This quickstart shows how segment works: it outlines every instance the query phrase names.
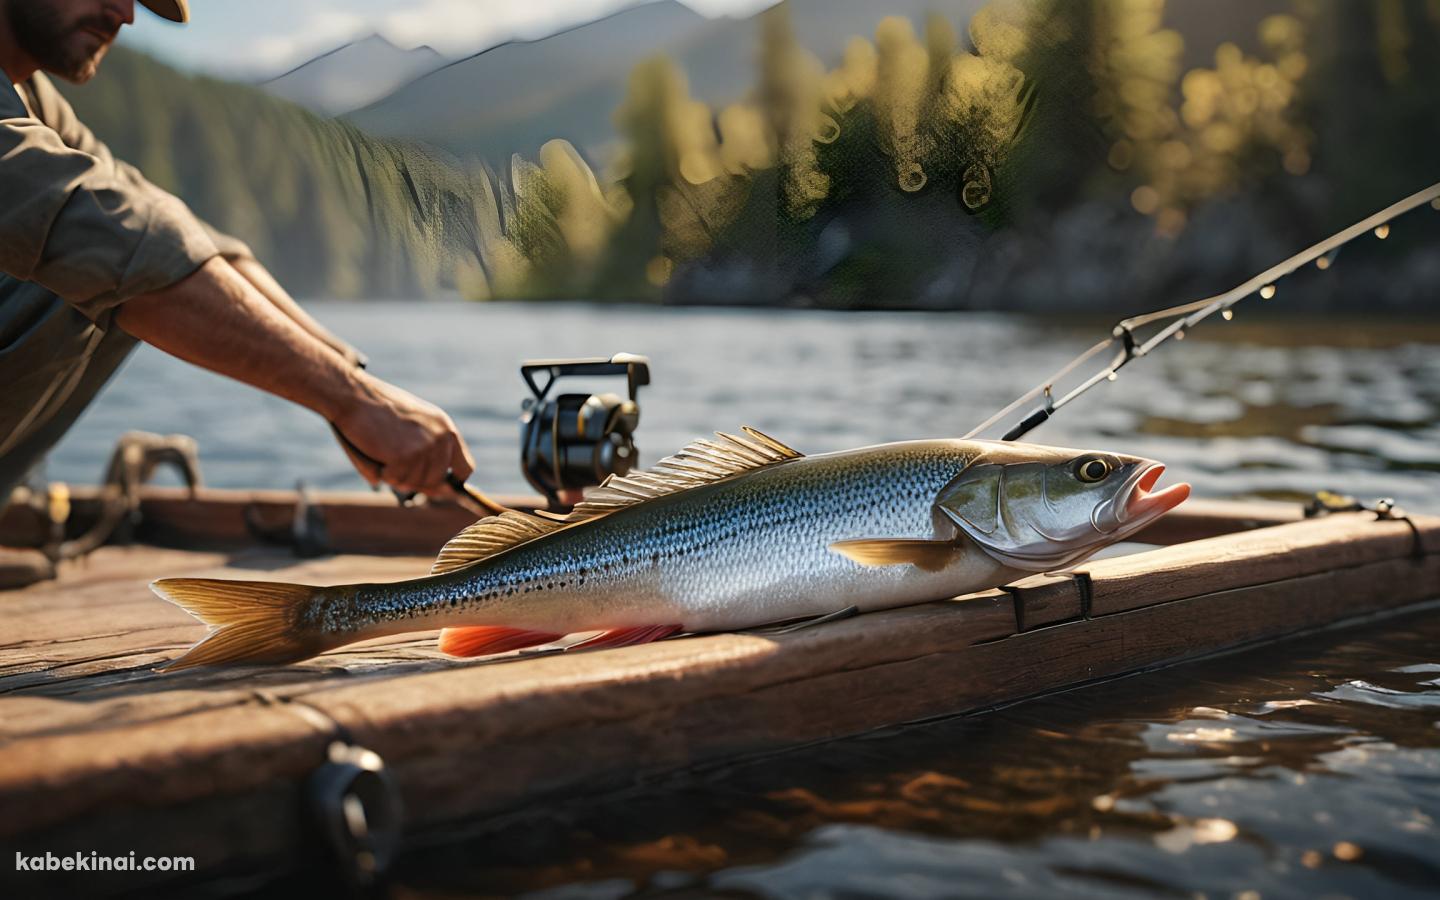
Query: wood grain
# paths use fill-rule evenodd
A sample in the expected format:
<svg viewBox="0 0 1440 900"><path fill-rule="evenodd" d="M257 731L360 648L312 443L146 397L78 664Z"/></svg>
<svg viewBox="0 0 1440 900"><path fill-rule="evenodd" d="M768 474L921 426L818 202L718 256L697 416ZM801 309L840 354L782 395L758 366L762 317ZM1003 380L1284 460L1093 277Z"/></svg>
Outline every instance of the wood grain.
<svg viewBox="0 0 1440 900"><path fill-rule="evenodd" d="M325 583L406 578L428 570L428 557L343 556L300 562L279 551L199 552L143 547L103 549L81 564L66 564L59 580L0 595L6 622L0 649L0 838L36 847L103 849L107 840L128 849L194 853L205 867L296 860L300 785L339 734L380 752L396 775L414 828L631 782L656 773L1014 701L1079 683L1182 660L1440 596L1440 519L1415 519L1421 542L1406 524L1347 514L1221 537L1088 564L1089 618L1075 576L1043 576L969 597L872 614L786 634L727 634L692 637L621 649L462 663L440 657L427 634L354 646L296 666L189 671L161 677L150 669L201 635L204 627L148 592L147 581L160 575L214 575Z"/></svg>
<svg viewBox="0 0 1440 900"><path fill-rule="evenodd" d="M1416 516L1410 521L1378 521L1372 512L1336 513L1321 518L1272 527L1238 535L1214 537L1163 548L1148 553L1091 562L1078 567L1090 580L1090 614L1095 617L1160 602L1247 585L1277 581L1389 559L1409 556L1419 551L1440 552L1440 518Z"/></svg>
<svg viewBox="0 0 1440 900"><path fill-rule="evenodd" d="M1008 585L1003 588L1015 598L1019 631L1024 631L1080 617L1085 614L1086 600L1081 583L1073 576L1066 574L1038 574Z"/></svg>
<svg viewBox="0 0 1440 900"><path fill-rule="evenodd" d="M145 543L185 547L251 547L263 533L281 537L289 534L300 498L296 491L199 488L193 495L186 488L146 485L140 490L142 521L136 536ZM308 502L320 516L330 551L352 553L432 553L475 518L454 504L434 501L402 507L387 493L318 491L309 493ZM1294 521L1301 517L1299 504L1221 501L1196 498L1147 527L1134 538L1145 543L1170 544ZM40 546L49 536L48 524L31 505L13 505L0 512L0 546ZM69 486L72 535L99 516L101 491L95 486ZM544 505L538 495L497 496L500 503L519 509L531 509Z"/></svg>
<svg viewBox="0 0 1440 900"><path fill-rule="evenodd" d="M187 488L146 485L140 489L140 522L134 537L147 544L180 547L250 547L268 536L284 541L290 536L301 495L291 490L244 490L201 488L192 494ZM376 554L435 554L448 539L475 520L475 516L450 502L424 500L402 507L390 493L310 491L304 501L320 523L328 550L335 552ZM40 546L48 537L48 525L31 506L13 505L0 514L0 546ZM70 486L71 517L67 525L72 537L99 517L102 492L95 486ZM517 509L541 508L545 502L537 496L519 495L495 497L498 502Z"/></svg>

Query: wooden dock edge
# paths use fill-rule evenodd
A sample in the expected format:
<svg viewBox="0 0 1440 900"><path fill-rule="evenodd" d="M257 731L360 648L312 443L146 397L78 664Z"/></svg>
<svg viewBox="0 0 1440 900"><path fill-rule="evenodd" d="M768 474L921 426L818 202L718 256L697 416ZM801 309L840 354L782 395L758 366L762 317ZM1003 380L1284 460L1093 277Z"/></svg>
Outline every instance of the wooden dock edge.
<svg viewBox="0 0 1440 900"><path fill-rule="evenodd" d="M1440 518L1379 522L1371 513L1344 513L1092 563L1077 572L964 598L879 613L780 636L712 635L608 651L542 657L495 665L458 665L380 680L361 679L290 696L201 712L183 729L161 722L118 734L46 735L7 744L0 772L0 838L24 851L123 848L141 853L191 855L237 869L291 867L304 857L301 784L339 736L379 752L398 781L409 831L620 786L688 766L853 735L881 727L971 711L1409 607L1440 597ZM1193 564L1209 567L1203 577L1186 575Z"/></svg>
<svg viewBox="0 0 1440 900"><path fill-rule="evenodd" d="M402 508L389 493L338 491L248 490L200 488L193 492L185 488L147 485L141 488L134 540L159 546L220 548L250 545L258 541L293 542L297 526L314 531L310 537L330 553L433 554L456 533L474 521L474 516L452 503L422 501ZM1159 519L1134 538L1141 543L1170 544L1293 521L1301 517L1300 505L1269 502L1241 502L1192 498L1180 509ZM50 530L29 506L11 506L0 517L0 546L38 546ZM105 492L96 486L70 486L68 490L72 532L79 532L100 517ZM497 501L513 508L530 510L544 505L540 496L497 496Z"/></svg>

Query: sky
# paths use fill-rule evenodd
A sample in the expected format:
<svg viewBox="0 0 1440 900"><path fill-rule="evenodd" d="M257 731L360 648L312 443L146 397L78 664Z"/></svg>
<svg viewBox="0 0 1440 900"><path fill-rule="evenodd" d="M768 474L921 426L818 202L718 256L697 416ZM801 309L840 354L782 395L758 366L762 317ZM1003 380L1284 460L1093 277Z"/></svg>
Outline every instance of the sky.
<svg viewBox="0 0 1440 900"><path fill-rule="evenodd" d="M635 0L241 0L191 0L191 22L183 27L169 23L137 7L135 24L122 31L121 42L148 51L181 68L234 77L256 78L277 75L350 40L378 32L403 48L427 44L447 56L462 57L514 37L536 38L635 4ZM684 4L708 16L747 16L775 0L683 0Z"/></svg>

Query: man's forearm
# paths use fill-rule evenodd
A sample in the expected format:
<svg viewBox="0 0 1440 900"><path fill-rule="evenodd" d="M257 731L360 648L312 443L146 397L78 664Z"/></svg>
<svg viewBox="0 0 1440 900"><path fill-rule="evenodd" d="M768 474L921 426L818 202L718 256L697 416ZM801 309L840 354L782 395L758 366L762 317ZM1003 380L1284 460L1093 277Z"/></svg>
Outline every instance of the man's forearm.
<svg viewBox="0 0 1440 900"><path fill-rule="evenodd" d="M352 363L285 313L225 260L215 257L185 279L161 291L130 299L116 310L116 324L135 337L184 360L303 405L334 422L365 393Z"/></svg>
<svg viewBox="0 0 1440 900"><path fill-rule="evenodd" d="M252 258L239 258L229 264L278 309L303 329L353 363L363 362L365 356L326 328L306 312L289 294L260 262Z"/></svg>

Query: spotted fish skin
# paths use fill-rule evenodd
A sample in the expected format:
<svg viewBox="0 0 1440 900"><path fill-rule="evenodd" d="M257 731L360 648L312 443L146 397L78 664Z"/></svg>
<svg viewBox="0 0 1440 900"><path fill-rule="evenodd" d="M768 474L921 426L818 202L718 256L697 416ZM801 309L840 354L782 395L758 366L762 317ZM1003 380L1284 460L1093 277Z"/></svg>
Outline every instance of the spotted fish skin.
<svg viewBox="0 0 1440 900"><path fill-rule="evenodd" d="M734 630L854 608L867 611L945 598L1001 585L1028 573L1061 569L1134 532L1183 500L1190 489L1182 484L1151 492L1164 467L1142 458L1033 445L959 440L911 441L806 457L751 428L745 437L695 442L645 472L607 481L561 522L514 511L480 521L460 533L442 549L432 575L400 583L321 586L205 579L161 579L151 587L215 629L168 668L241 662L291 662L365 638L442 627L441 649L468 656L544 643L569 633L603 631L598 647L652 640L676 632Z"/></svg>
<svg viewBox="0 0 1440 900"><path fill-rule="evenodd" d="M866 537L953 541L956 528L934 510L937 496L978 455L974 442L934 440L899 443L795 459L621 509L604 517L542 536L493 558L453 572L394 585L363 585L348 609L349 622L332 618L328 627L367 631L408 620L410 628L482 624L560 633L674 622L692 631L725 630L832 612L853 605L864 611L949 596L1004 582L1016 576L971 544L959 547L952 564L935 573L908 566L865 567L829 549L832 543Z"/></svg>

